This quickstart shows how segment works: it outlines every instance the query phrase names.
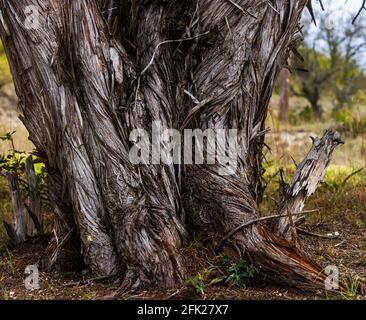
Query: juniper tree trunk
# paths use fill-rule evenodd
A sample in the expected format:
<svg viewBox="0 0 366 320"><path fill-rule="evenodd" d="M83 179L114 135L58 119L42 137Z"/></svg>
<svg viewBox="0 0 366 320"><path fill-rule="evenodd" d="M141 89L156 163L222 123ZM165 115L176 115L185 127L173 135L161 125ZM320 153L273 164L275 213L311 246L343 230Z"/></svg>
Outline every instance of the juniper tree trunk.
<svg viewBox="0 0 366 320"><path fill-rule="evenodd" d="M250 1L210 0L151 1L135 0L0 0L1 18L0 28L23 112L23 120L41 157L45 159L49 177L49 190L55 213L55 238L50 246L47 267L69 267L82 256L85 264L96 275L123 275L127 289L154 286L173 287L182 282L187 276L181 249L189 239L189 230L197 229L212 234L217 242L244 222L259 218L258 205L262 196L262 155L267 109L277 75L290 50L300 38L298 23L307 0ZM132 165L128 157L131 146L129 135L133 129L144 129L151 132L153 121L161 121L163 128L185 129L240 129L240 162L235 173L227 176L220 175L221 165ZM255 223L234 233L230 241L274 280L311 289L321 288L323 276L319 268L303 256L296 247L263 225ZM38 23L28 24L29 4L38 14Z"/></svg>

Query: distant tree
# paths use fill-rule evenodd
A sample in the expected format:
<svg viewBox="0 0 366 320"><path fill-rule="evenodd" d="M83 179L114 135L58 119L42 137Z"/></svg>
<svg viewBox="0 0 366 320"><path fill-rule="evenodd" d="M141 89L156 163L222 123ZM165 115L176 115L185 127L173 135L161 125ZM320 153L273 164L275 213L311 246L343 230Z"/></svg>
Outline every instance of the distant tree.
<svg viewBox="0 0 366 320"><path fill-rule="evenodd" d="M295 95L303 97L309 102L314 115L316 119L321 120L323 113L323 108L321 104L321 98L325 93L329 84L329 80L336 74L336 67L332 65L330 59L315 49L316 40L314 40L314 46L310 48L304 45L299 51L304 59L306 71L304 70L296 72L297 85L292 85L292 90Z"/></svg>
<svg viewBox="0 0 366 320"><path fill-rule="evenodd" d="M331 65L336 67L336 73L332 80L332 89L335 99L335 111L352 106L353 97L357 95L358 91L365 88L366 84L366 77L364 72L359 64L364 62L366 45L366 26L362 19L357 20L354 24L349 24L350 17L340 24L329 26L323 26L326 51L331 60Z"/></svg>
<svg viewBox="0 0 366 320"><path fill-rule="evenodd" d="M279 113L279 118L280 122L284 123L288 123L289 103L291 84L291 76L290 71L287 69L289 68L285 68L281 71L280 76L280 92Z"/></svg>
<svg viewBox="0 0 366 320"><path fill-rule="evenodd" d="M337 19L337 24L332 22L330 13L319 20L315 35L306 28L304 35L306 42L299 51L304 59L304 66L307 72L299 72L296 74L298 87L293 87L294 93L307 99L310 104L314 114L317 119L322 119L323 109L321 103L321 98L327 95L335 100L334 106L334 110L339 110L352 104L353 98L361 88L364 88L366 79L363 71L360 66L360 61L363 61L366 45L366 35L364 23L361 19L357 20L354 24L350 24L351 17Z"/></svg>

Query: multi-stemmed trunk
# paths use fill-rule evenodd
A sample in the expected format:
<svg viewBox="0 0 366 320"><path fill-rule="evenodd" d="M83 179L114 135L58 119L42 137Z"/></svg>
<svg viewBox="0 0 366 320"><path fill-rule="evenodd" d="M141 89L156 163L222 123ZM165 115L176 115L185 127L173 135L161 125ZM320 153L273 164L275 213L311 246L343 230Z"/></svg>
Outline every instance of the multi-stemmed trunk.
<svg viewBox="0 0 366 320"><path fill-rule="evenodd" d="M273 231L255 220L259 217L258 206L262 196L262 155L267 109L277 75L290 50L300 38L298 23L307 0L292 1L282 0L237 1L187 0L182 1L102 0L30 0L0 0L1 17L0 30L10 63L23 114L23 120L37 149L47 166L49 195L55 211L55 240L50 244L46 267L72 267L82 254L85 265L97 276L122 275L127 289L154 286L172 287L184 281L187 276L181 249L189 240L190 230L198 229L212 234L217 242L226 237L225 245L233 245L253 260L258 269L268 273L270 278L307 289L321 289L324 277L319 268L303 256L292 236L294 231L291 217L280 221L280 227ZM150 132L154 121L160 121L164 128L185 129L239 129L240 160L236 172L230 175L220 175L220 165L133 165L129 159L130 144L129 135L133 129L144 129ZM311 183L316 185L321 178L318 171L326 169L333 149L340 142L337 133L329 132L320 143L326 152L321 164L313 163L309 175L316 173ZM304 199L310 194L304 181L296 189L296 194L287 193L278 212L291 216L293 208L303 209L294 203L299 193ZM29 12L36 12L37 20L29 20ZM288 197L291 202L288 208L285 204Z"/></svg>

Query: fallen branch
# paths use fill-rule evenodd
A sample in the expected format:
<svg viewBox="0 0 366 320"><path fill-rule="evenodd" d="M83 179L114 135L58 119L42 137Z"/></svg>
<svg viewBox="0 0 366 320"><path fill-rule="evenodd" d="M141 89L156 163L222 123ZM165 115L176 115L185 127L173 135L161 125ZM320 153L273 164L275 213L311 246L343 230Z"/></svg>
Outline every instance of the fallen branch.
<svg viewBox="0 0 366 320"><path fill-rule="evenodd" d="M93 283L102 282L106 282L116 278L118 275L116 274L114 275L106 276L96 277L78 281L72 282L67 283L62 286L65 287L77 287L87 285L89 285Z"/></svg>
<svg viewBox="0 0 366 320"><path fill-rule="evenodd" d="M315 233L313 233L301 228L297 228L297 230L299 233L313 237L315 237L319 238L332 240L336 239L340 239L340 237L338 236L331 236L323 235Z"/></svg>
<svg viewBox="0 0 366 320"><path fill-rule="evenodd" d="M234 229L223 238L216 247L215 249L216 251L220 249L224 244L226 242L239 231L244 228L248 227L252 225L260 222L278 219L284 217L286 217L286 215L276 214L277 215L273 215L262 217L255 219L246 222ZM319 209L315 209L311 210L308 210L293 214L294 216L306 214L304 213L310 213L319 212Z"/></svg>
<svg viewBox="0 0 366 320"><path fill-rule="evenodd" d="M354 176L363 171L366 167L362 167L364 168L361 168L353 172L348 176L345 178L341 185L342 187L343 188L350 179Z"/></svg>
<svg viewBox="0 0 366 320"><path fill-rule="evenodd" d="M336 248L340 247L341 246L348 241L346 240L344 240L334 246Z"/></svg>
<svg viewBox="0 0 366 320"><path fill-rule="evenodd" d="M242 229L253 225L257 223L272 220L277 219L288 216L286 215L276 214L278 215L273 215L259 218L251 220L240 225L227 234L219 243L216 247L216 251L222 248L223 245L233 236ZM301 212L300 213L296 213L293 215L299 215L303 213Z"/></svg>

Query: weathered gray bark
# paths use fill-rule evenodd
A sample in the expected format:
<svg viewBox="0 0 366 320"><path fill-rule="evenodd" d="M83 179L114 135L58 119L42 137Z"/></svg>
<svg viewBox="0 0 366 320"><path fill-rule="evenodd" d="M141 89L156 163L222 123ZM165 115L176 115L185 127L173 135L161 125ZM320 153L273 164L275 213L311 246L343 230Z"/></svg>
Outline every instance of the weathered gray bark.
<svg viewBox="0 0 366 320"><path fill-rule="evenodd" d="M43 233L43 221L41 211L41 201L36 173L34 168L33 157L29 156L26 160L25 169L25 173L27 181L27 187L28 199L26 204L25 202L25 208L28 214L27 217L31 220L28 222L28 226L27 234L30 236L35 236Z"/></svg>
<svg viewBox="0 0 366 320"><path fill-rule="evenodd" d="M185 280L186 272L180 251L188 235L188 226L214 233L217 241L245 221L258 217L257 205L261 198L262 150L268 104L279 69L287 57L288 48L294 45L299 38L297 26L306 1L208 1L153 1L37 0L37 7L40 13L40 28L25 29L21 22L25 20L24 7L35 2L30 0L0 0L3 19L0 28L24 114L23 120L39 152L45 159L49 175L50 198L54 205L56 217L54 251L46 266L62 265L77 258L80 245L86 266L98 275L123 274L127 288L158 286L171 287ZM239 167L234 175L224 177L219 174L220 165L168 165L134 166L128 161L129 133L136 128L151 130L151 122L159 119L166 128L233 128L241 130L240 142L241 150ZM262 225L254 225L235 234L232 239L235 245L253 258L257 266L270 274L273 279L310 289L322 288L322 272L289 243Z"/></svg>
<svg viewBox="0 0 366 320"><path fill-rule="evenodd" d="M285 215L286 217L280 219L277 226L277 233L291 242L296 238L296 225L301 217L298 214L302 212L307 198L311 196L316 190L318 184L323 180L326 170L330 163L333 152L338 145L343 143L339 134L329 129L325 134L322 139L312 138L313 142L313 146L306 157L298 166L295 174L290 185L288 185L284 182L282 182L281 198L280 210L279 211L281 215Z"/></svg>
<svg viewBox="0 0 366 320"><path fill-rule="evenodd" d="M29 238L36 236L42 233L42 228L41 203L40 196L37 185L37 178L34 169L32 156L30 156L26 159L25 172L27 183L27 191L22 193L20 187L18 174L15 172L6 173L7 177L14 219L14 223L8 223L4 221L5 228L9 237L14 243L19 244L23 243Z"/></svg>
<svg viewBox="0 0 366 320"><path fill-rule="evenodd" d="M7 176L9 188L13 211L14 217L14 226L4 221L4 225L6 229L9 236L14 243L21 243L26 241L27 235L27 223L24 205L20 189L18 177L16 173L10 172Z"/></svg>

